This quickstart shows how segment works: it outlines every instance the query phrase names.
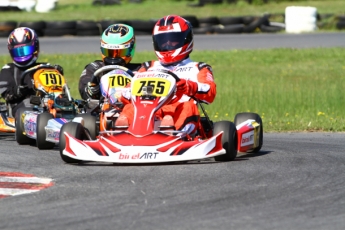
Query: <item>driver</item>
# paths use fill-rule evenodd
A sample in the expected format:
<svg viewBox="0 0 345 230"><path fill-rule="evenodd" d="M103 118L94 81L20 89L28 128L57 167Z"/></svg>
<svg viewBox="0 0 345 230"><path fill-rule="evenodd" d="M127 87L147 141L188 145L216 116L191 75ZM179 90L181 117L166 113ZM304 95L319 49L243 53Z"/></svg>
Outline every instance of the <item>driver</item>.
<svg viewBox="0 0 345 230"><path fill-rule="evenodd" d="M19 27L11 32L8 38L8 49L12 59L12 63L5 64L0 71L0 93L12 110L12 117L19 108L24 107L31 107L30 100L30 96L35 94L32 81L33 72L29 73L30 77L26 76L24 80L25 84L23 87L19 87L21 74L26 70L36 65L41 64L36 62L39 55L39 40L35 31L27 27ZM53 65L62 75L63 73L63 68L59 65Z"/></svg>
<svg viewBox="0 0 345 230"><path fill-rule="evenodd" d="M101 37L100 45L102 60L96 60L85 66L85 68L82 72L79 81L79 92L82 98L86 100L90 98L95 99L100 99L100 89L99 84L90 82L94 73L100 68L107 65L118 65L123 66L133 71L137 70L142 64L136 64L130 63L135 53L135 46L136 48L134 31L132 27L124 24L113 24L108 27L103 33Z"/></svg>
<svg viewBox="0 0 345 230"><path fill-rule="evenodd" d="M203 62L195 62L191 60L189 56L193 49L193 33L191 24L182 17L175 15L169 15L158 20L153 29L153 44L155 53L159 61L153 61L145 62L138 71L143 72L148 70L163 69L169 70L176 74L181 79L177 84L177 94L183 94L180 100L164 106L155 114L164 121L168 121L173 119L176 130L181 130L191 134L195 133L199 124L200 115L195 101L190 97L193 97L207 104L212 103L216 95L216 87L211 66ZM128 92L124 91L123 95L121 99L126 105L118 119L118 124L122 125L133 123L134 111L133 106L129 102L129 96Z"/></svg>

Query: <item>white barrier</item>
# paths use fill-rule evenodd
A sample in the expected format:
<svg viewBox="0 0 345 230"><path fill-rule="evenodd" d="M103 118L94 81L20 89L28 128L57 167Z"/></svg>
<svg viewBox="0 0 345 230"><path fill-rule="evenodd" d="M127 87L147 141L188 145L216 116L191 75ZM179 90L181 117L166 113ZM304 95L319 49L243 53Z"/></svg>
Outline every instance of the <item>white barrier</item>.
<svg viewBox="0 0 345 230"><path fill-rule="evenodd" d="M288 6L290 7L286 7L285 14L285 23L286 27L285 28L287 33L294 33L311 32L317 30L317 9L314 7L292 6Z"/></svg>
<svg viewBox="0 0 345 230"><path fill-rule="evenodd" d="M18 0L17 3L17 7L21 10L30 11L28 12L33 11L31 10L35 7L36 3L36 0Z"/></svg>
<svg viewBox="0 0 345 230"><path fill-rule="evenodd" d="M59 0L37 0L37 2L35 8L36 12L42 13L46 13L56 8L57 2Z"/></svg>

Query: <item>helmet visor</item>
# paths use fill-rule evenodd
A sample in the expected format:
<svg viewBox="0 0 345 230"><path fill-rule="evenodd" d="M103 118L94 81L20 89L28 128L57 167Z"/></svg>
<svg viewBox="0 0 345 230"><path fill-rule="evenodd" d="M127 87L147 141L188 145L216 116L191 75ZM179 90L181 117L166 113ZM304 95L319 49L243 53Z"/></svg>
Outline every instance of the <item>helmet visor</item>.
<svg viewBox="0 0 345 230"><path fill-rule="evenodd" d="M35 52L35 47L33 44L32 46L28 45L27 46L23 46L14 48L10 50L10 53L13 58L18 58L31 55Z"/></svg>
<svg viewBox="0 0 345 230"><path fill-rule="evenodd" d="M114 58L121 57L131 56L131 52L133 49L134 48L130 45L132 44L120 45L114 45L102 44L101 47L101 53L106 57L110 57Z"/></svg>
<svg viewBox="0 0 345 230"><path fill-rule="evenodd" d="M185 44L186 40L185 40L188 34L187 33L189 32L172 32L168 33L164 33L158 34L153 36L153 40L154 46L155 51L169 51L177 49L181 47Z"/></svg>

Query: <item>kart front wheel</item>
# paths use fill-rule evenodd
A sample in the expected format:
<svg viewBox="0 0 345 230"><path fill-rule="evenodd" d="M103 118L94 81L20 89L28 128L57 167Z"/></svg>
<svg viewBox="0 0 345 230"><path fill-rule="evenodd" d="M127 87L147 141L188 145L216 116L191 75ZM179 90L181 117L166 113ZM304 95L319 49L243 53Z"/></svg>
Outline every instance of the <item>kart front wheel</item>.
<svg viewBox="0 0 345 230"><path fill-rule="evenodd" d="M214 157L216 161L231 161L235 159L237 155L237 132L236 127L233 122L227 121L218 121L220 122L215 122L214 125L213 134L217 134L222 131L223 131L222 140L222 145L225 150L226 150L226 154Z"/></svg>
<svg viewBox="0 0 345 230"><path fill-rule="evenodd" d="M74 122L68 122L70 123L65 123L62 127L60 131L59 141L59 145L60 155L62 160L67 163L80 163L81 161L67 156L63 154L63 150L65 149L66 145L66 138L64 133L66 132L67 133L71 136L75 137L76 139L83 140L85 136L85 132L84 128L80 123Z"/></svg>
<svg viewBox="0 0 345 230"><path fill-rule="evenodd" d="M40 150L47 149L53 149L55 145L55 143L47 141L46 140L46 132L45 127L47 126L48 120L52 119L54 118L52 114L45 112L46 113L42 113L37 116L36 127L36 145Z"/></svg>
<svg viewBox="0 0 345 230"><path fill-rule="evenodd" d="M23 122L23 118L22 120L25 111L27 111L32 108L30 108L22 107L17 110L15 116L15 138L18 144L21 145L26 145L31 143L32 141L32 139L31 139L25 135L25 131Z"/></svg>
<svg viewBox="0 0 345 230"><path fill-rule="evenodd" d="M235 125L236 126L249 119L255 120L259 125L260 123L259 141L259 146L255 148L254 148L252 152L259 152L262 147L263 143L263 126L261 117L258 114L254 113L246 112L242 112L244 113L240 113L236 114L234 121Z"/></svg>
<svg viewBox="0 0 345 230"><path fill-rule="evenodd" d="M82 117L84 121L84 128L89 131L90 136L92 140L95 140L98 135L99 131L98 132L96 121L96 117L88 113L85 113L81 114L77 114L76 117Z"/></svg>

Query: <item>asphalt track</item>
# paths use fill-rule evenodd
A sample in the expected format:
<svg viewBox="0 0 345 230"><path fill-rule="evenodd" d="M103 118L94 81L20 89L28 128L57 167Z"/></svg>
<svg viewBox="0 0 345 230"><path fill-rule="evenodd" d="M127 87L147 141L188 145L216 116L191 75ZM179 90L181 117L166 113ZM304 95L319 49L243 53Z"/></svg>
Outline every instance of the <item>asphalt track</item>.
<svg viewBox="0 0 345 230"><path fill-rule="evenodd" d="M234 34L212 35L195 35L194 46L195 50L218 50L241 49L256 49L279 48L303 48L326 47L345 47L345 32L334 32L332 33L318 33L296 34L269 34L265 33L259 34ZM99 53L99 37L42 37L40 40L41 53L51 54L62 53ZM137 36L137 42L136 51L152 51L153 49L151 36ZM7 45L7 40L4 38L0 38L0 54L8 54Z"/></svg>
<svg viewBox="0 0 345 230"><path fill-rule="evenodd" d="M69 165L62 162L58 150L40 151L35 146L19 146L14 140L13 136L4 135L0 136L0 172L20 172L53 179L54 185L36 193L0 199L0 230L59 229L83 230L88 229L174 229L261 229L265 230L276 229L345 229L345 133L264 133L264 146L258 154L239 154L235 162L215 163L212 159L184 164L134 165L99 164L91 163L80 165ZM316 47L329 45L329 39L322 44ZM261 44L254 37L252 43ZM343 41L344 35L338 34ZM210 42L218 45L219 41Z"/></svg>

